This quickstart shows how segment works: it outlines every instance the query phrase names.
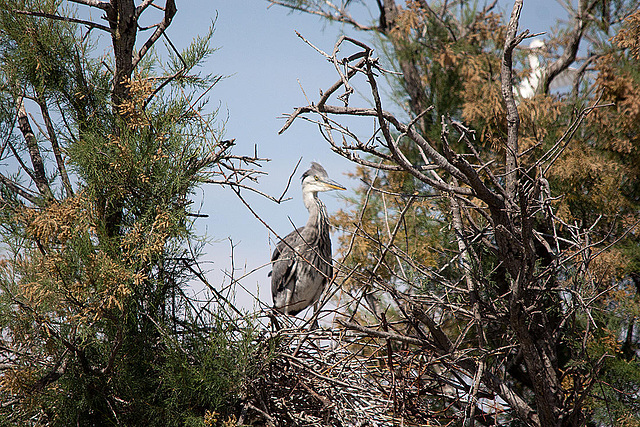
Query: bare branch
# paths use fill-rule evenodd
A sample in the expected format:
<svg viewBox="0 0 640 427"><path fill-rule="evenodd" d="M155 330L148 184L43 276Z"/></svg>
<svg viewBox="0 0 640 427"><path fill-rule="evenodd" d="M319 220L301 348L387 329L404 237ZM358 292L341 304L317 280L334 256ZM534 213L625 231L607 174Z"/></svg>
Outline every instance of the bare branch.
<svg viewBox="0 0 640 427"><path fill-rule="evenodd" d="M596 2L591 2L590 6L588 0L579 0L577 13L573 18L573 26L569 35L569 39L561 56L553 63L544 69L539 87L539 91L545 94L549 92L550 86L553 79L568 68L571 64L575 62L581 39L587 26L584 18L589 14L591 9L596 5Z"/></svg>
<svg viewBox="0 0 640 427"><path fill-rule="evenodd" d="M504 45L501 69L501 84L502 96L505 102L507 111L508 133L508 139L506 145L506 160L505 164L506 170L506 192L510 198L515 198L516 190L516 184L518 179L517 172L518 136L520 120L513 93L513 66L512 55L514 49L522 40L528 34L528 30L519 36L516 36L518 28L518 23L522 6L522 0L516 0L512 11L510 20L507 27L506 37Z"/></svg>
<svg viewBox="0 0 640 427"><path fill-rule="evenodd" d="M13 10L12 12L19 14L30 16L41 17L67 22L75 23L87 26L87 27L99 29L110 33L112 31L109 27L90 21L69 17L61 16L49 13L41 12L18 10Z"/></svg>
<svg viewBox="0 0 640 427"><path fill-rule="evenodd" d="M144 56L147 52L160 37L170 25L177 11L175 0L167 0L162 21L158 23L155 31L143 45L133 59L132 66L134 68ZM143 9L137 9L135 14L141 13Z"/></svg>
<svg viewBox="0 0 640 427"><path fill-rule="evenodd" d="M140 5L136 7L136 18L139 18L142 14L146 8L154 3L154 0L143 0L143 1Z"/></svg>
<svg viewBox="0 0 640 427"><path fill-rule="evenodd" d="M403 335L396 334L388 332L376 330L353 323L347 322L343 322L342 320L338 320L338 323L345 327L349 329L356 330L364 333L370 336L375 337L389 339L405 343L416 345L421 347L426 345L427 343L424 341Z"/></svg>
<svg viewBox="0 0 640 427"><path fill-rule="evenodd" d="M333 12L313 9L299 4L292 4L288 2L279 0L268 0L270 5L278 5L289 9L306 13L323 17L333 21L346 23L354 27L359 30L368 31L376 29L376 27L367 26L359 23L344 10L344 8L340 8L328 1L325 2Z"/></svg>
<svg viewBox="0 0 640 427"><path fill-rule="evenodd" d="M111 6L111 2L109 1L87 0L68 0L72 2L98 8L105 10Z"/></svg>
<svg viewBox="0 0 640 427"><path fill-rule="evenodd" d="M1 174L0 175L0 181L12 191L30 202L35 205L37 201L37 197L23 187L17 184L8 178Z"/></svg>
<svg viewBox="0 0 640 427"><path fill-rule="evenodd" d="M47 131L48 138L52 146L52 148L56 162L67 196L73 195L73 191L62 154L58 141L56 132L52 123L46 102L42 97L38 97L37 103L38 102Z"/></svg>
<svg viewBox="0 0 640 427"><path fill-rule="evenodd" d="M33 176L34 182L41 195L46 198L53 198L46 175L43 161L37 141L29 122L24 104L24 98L21 96L16 99L18 122L19 129L22 133L29 151L29 153L33 167Z"/></svg>

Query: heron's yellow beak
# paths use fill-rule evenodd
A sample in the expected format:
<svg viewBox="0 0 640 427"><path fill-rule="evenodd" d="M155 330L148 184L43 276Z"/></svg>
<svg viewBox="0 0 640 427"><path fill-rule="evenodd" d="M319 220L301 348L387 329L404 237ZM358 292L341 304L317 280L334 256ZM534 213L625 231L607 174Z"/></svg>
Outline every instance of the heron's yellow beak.
<svg viewBox="0 0 640 427"><path fill-rule="evenodd" d="M328 179L322 179L322 182L326 185L331 189L340 190L346 190L346 187L345 187L338 183L332 180Z"/></svg>

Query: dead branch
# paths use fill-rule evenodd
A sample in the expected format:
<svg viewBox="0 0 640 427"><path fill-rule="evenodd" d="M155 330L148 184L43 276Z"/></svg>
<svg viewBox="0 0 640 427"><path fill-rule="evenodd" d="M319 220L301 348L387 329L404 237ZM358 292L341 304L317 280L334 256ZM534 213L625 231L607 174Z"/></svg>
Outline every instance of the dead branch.
<svg viewBox="0 0 640 427"><path fill-rule="evenodd" d="M516 0L512 11L510 20L507 26L507 33L504 45L501 69L501 84L502 96L506 104L507 111L508 133L508 138L506 146L506 160L505 164L506 170L506 192L510 198L515 198L516 184L518 179L517 172L518 135L520 120L515 101L513 91L513 64L512 55L514 48L528 35L528 30L517 36L518 23L522 6L522 0Z"/></svg>
<svg viewBox="0 0 640 427"><path fill-rule="evenodd" d="M50 13L40 12L34 11L16 10L12 10L13 14L14 13L30 16L40 17L57 20L65 22L69 22L84 25L90 28L94 28L102 30L110 33L112 31L109 27L90 21L70 17L62 16Z"/></svg>
<svg viewBox="0 0 640 427"><path fill-rule="evenodd" d="M145 42L133 59L132 62L132 68L135 68L139 62L160 37L164 34L165 30L169 27L177 11L175 0L167 0L165 6L163 19L157 24L156 29L150 37ZM146 7L153 2L145 2L136 8L136 16L139 16Z"/></svg>

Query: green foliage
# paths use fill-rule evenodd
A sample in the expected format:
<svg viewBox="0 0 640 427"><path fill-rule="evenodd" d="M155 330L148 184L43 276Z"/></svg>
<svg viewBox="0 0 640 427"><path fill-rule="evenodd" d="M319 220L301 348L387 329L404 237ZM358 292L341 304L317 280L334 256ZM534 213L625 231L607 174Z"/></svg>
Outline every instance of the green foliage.
<svg viewBox="0 0 640 427"><path fill-rule="evenodd" d="M199 73L192 74L194 70L200 66L203 62L214 53L217 49L211 47L211 40L214 34L215 21L211 23L208 32L204 35L196 35L190 45L179 54L173 51L169 51L169 59L167 62L167 71L169 75L176 75L176 83L182 87L192 85L200 88L204 88L212 83L218 78L210 76L204 76Z"/></svg>
<svg viewBox="0 0 640 427"><path fill-rule="evenodd" d="M258 363L268 363L269 355L264 353L264 346L256 341L258 335L251 324L247 325L248 329L238 330L235 322L223 321L224 313L219 313L220 317L213 319L211 326L212 331L209 335L195 334L179 343L168 344L169 351L161 369L163 376L162 387L166 395L165 400L169 413L173 414L176 426L190 419L191 425L202 425L206 411L218 414L221 419L227 419L235 412L245 395L244 384L258 372Z"/></svg>
<svg viewBox="0 0 640 427"><path fill-rule="evenodd" d="M186 288L197 266L199 237L193 234L192 195L204 178L215 174L221 160L229 161L231 145L216 130L216 112L207 111L205 101L193 106L219 78L192 72L213 50L210 46L213 28L172 60L168 75L157 76L161 61L156 54L148 54L133 71L117 106L111 102L116 86L111 68L117 61L92 54L91 35L69 22L19 14L13 9L42 11L51 14L72 14L55 2L3 2L0 8L0 127L12 145L11 160L19 171L0 180L0 231L0 356L4 364L0 374L0 425L204 425L214 418L229 419L243 393L245 385L266 355L256 343L255 321L238 314L228 315L229 305L210 300L208 308L190 298ZM48 113L53 120L44 139L39 133L31 147L15 124L15 113L19 97L29 100L23 105L41 118ZM28 166L37 150L43 151L47 184L55 189L53 198L23 197L36 192ZM62 191L61 175L68 166L74 189ZM63 156L63 163L54 160L47 151ZM23 194L15 188L19 178L24 184ZM54 148L54 137L61 146Z"/></svg>
<svg viewBox="0 0 640 427"><path fill-rule="evenodd" d="M69 55L74 49L74 41L70 36L73 31L72 25L35 18L27 18L14 13L13 10L27 10L36 2L26 1L3 1L0 5L0 15L3 30L2 35L1 51L5 73L6 83L18 92L24 83L32 85L38 92L46 89L57 90L65 86L68 76L65 64L67 64ZM37 3L43 12L54 13L58 8L61 1L45 1Z"/></svg>

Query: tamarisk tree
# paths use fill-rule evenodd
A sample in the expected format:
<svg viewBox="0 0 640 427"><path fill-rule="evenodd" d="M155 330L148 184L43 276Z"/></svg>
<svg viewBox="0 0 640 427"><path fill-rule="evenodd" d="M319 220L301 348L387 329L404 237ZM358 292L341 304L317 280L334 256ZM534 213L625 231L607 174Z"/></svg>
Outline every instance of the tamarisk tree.
<svg viewBox="0 0 640 427"><path fill-rule="evenodd" d="M206 180L231 185L254 178L258 157L232 155L234 140L224 140L217 130L215 111L208 110L203 98L221 77L199 74L196 66L214 52L209 44L214 28L179 52L167 33L177 11L176 1L80 0L74 2L13 0L0 2L0 157L4 166L0 172L0 417L2 425L170 425L201 424L232 413L244 376L249 372L251 327L239 323L227 313L228 306L197 303L183 289L194 276L206 281L197 263L200 244L193 231L194 220L201 215L192 208L194 190ZM110 53L103 58L94 53L98 33L110 43ZM84 19L91 10L103 19Z"/></svg>

